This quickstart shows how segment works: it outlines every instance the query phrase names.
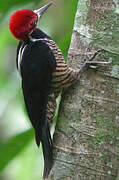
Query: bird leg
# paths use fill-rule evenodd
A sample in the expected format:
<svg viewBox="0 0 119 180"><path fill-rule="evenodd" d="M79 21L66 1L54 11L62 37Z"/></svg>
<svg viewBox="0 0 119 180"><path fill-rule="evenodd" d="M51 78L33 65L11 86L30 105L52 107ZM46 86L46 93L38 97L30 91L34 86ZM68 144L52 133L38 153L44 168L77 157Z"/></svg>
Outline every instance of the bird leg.
<svg viewBox="0 0 119 180"><path fill-rule="evenodd" d="M91 58L88 54L89 46L88 49L87 47L85 51L86 61L92 61L99 53L99 52L103 51L103 49L99 49L94 53L92 57Z"/></svg>
<svg viewBox="0 0 119 180"><path fill-rule="evenodd" d="M93 55L94 56L89 57L88 53L88 49L90 48L87 48L85 53L86 57L86 61L85 62L81 67L79 71L79 75L83 72L84 72L85 69L89 67L93 68L97 68L98 66L99 64L99 66L103 65L107 65L111 63L111 61L107 62L101 61L93 61L95 57L99 54L99 52L103 51L103 49L100 49L96 51Z"/></svg>

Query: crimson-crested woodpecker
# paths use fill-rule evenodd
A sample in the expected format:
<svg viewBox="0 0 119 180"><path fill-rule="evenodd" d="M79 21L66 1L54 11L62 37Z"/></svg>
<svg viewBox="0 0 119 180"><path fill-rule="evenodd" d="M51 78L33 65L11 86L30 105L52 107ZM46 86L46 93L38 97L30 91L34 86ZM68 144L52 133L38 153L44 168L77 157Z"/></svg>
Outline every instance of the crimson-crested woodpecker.
<svg viewBox="0 0 119 180"><path fill-rule="evenodd" d="M89 65L94 64L99 64L102 62L86 61L80 70L75 70L67 66L64 60L61 50L57 46L55 42L47 35L39 29L35 27L37 27L38 21L42 15L52 3L48 3L48 4L37 10L32 11L27 9L18 10L11 16L9 26L10 31L16 39L20 40L17 50L17 68L21 75L22 81L22 87L24 99L27 111L31 122L35 131L35 137L36 143L39 147L41 141L42 145L44 158L44 178L47 178L49 174L53 164L53 146L51 137L50 132L50 125L54 117L56 108L56 99L61 91L69 86L76 81L83 70Z"/></svg>

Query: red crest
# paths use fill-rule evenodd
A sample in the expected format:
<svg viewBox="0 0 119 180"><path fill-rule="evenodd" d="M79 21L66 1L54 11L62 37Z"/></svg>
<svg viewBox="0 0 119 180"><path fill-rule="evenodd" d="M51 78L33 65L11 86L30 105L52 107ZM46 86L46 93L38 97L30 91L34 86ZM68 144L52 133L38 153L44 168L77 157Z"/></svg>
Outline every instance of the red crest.
<svg viewBox="0 0 119 180"><path fill-rule="evenodd" d="M19 10L14 13L10 18L9 29L11 33L12 33L15 38L21 41L23 41L27 39L28 39L30 33L36 28L37 24L36 22L38 21L38 15L34 12L30 10L24 9L20 10ZM35 25L34 23L35 21Z"/></svg>

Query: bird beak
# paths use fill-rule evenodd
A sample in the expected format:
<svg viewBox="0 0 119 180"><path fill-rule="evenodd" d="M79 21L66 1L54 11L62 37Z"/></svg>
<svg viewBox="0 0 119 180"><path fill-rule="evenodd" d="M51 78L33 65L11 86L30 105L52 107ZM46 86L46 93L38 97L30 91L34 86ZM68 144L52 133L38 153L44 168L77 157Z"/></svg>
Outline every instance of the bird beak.
<svg viewBox="0 0 119 180"><path fill-rule="evenodd" d="M38 16L39 19L43 13L52 5L52 2L51 2L49 3L37 10L34 10L34 11Z"/></svg>

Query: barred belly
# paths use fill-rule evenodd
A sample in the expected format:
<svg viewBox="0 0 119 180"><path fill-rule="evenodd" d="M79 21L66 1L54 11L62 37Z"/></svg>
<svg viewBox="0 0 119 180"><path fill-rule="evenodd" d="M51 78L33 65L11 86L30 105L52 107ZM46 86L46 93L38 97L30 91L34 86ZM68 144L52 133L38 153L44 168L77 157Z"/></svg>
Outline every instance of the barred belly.
<svg viewBox="0 0 119 180"><path fill-rule="evenodd" d="M47 43L53 52L54 55L56 60L56 68L54 72L52 74L51 92L51 94L49 96L49 98L47 106L47 113L48 121L51 123L54 117L56 108L56 99L63 89L67 88L68 87L72 84L77 81L78 77L78 73L79 71L73 69L67 66L67 65L64 60L62 53L53 40L48 40Z"/></svg>

